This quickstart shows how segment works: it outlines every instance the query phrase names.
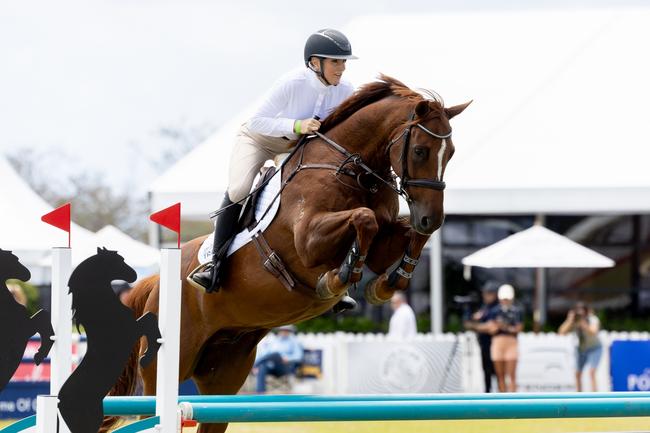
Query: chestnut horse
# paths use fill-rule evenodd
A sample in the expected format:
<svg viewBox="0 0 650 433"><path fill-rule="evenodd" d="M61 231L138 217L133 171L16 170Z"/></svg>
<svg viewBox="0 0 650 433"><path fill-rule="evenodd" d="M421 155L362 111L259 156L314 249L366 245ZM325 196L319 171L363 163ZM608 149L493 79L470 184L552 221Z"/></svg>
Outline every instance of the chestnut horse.
<svg viewBox="0 0 650 433"><path fill-rule="evenodd" d="M381 75L380 80L365 85L341 105L322 123L319 136L309 141L289 158L282 171L283 182L289 180L282 193L278 214L263 236L279 255L302 289L288 290L262 266L257 250L251 242L229 257L227 274L219 292L208 294L183 281L180 356L180 380L193 379L202 394L233 394L238 392L251 369L257 344L272 328L313 318L331 309L346 292L349 286L361 279L361 269L364 264L380 276L365 286L365 298L374 305L386 302L396 290L405 290L422 249L429 237L443 222L443 177L446 165L454 153L449 120L463 111L469 103L445 109L441 101L412 90L393 78ZM158 312L158 275L136 284L127 301L139 318L144 312ZM197 252L205 237L190 241L183 246L181 271L183 279L198 265ZM135 387L136 353L112 393L118 395L131 393ZM156 364L141 370L145 395L155 395ZM410 210L410 223L398 217L398 193L406 197ZM223 432L228 424L207 424L199 426L199 433ZM385 272L402 255L399 269L389 275ZM399 188L393 173L401 178ZM147 348L141 342L140 355Z"/></svg>

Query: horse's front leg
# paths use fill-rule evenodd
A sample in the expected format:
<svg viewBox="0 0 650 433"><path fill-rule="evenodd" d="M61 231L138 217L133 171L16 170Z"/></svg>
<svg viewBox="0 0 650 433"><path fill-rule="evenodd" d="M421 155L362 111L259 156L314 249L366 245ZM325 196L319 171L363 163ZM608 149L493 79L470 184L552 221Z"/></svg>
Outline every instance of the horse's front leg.
<svg viewBox="0 0 650 433"><path fill-rule="evenodd" d="M328 271L319 279L316 290L317 294L323 299L329 299L343 294L351 283L358 282L361 278L361 271L373 239L378 230L378 225L374 211L368 208L361 207L355 209L336 212L322 212L303 216L295 230L295 243L296 249L305 267L314 267L331 261L333 255L337 255L343 247L348 249L347 256L339 268ZM349 244L351 235L353 238L352 245Z"/></svg>
<svg viewBox="0 0 650 433"><path fill-rule="evenodd" d="M391 235L383 237L373 244L373 254L368 264L371 270L382 272L377 278L371 281L366 285L364 294L367 301L372 304L377 305L387 302L397 290L407 290L414 270L418 263L421 252L430 236L420 234L410 228L403 222ZM404 251L399 266L389 274L383 270L387 269L394 261L396 257L390 254L395 251Z"/></svg>

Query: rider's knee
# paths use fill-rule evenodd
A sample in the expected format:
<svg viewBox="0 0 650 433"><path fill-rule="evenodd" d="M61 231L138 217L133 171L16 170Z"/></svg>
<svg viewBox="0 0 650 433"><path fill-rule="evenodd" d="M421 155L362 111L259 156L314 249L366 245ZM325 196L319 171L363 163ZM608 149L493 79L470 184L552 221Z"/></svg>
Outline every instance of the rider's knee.
<svg viewBox="0 0 650 433"><path fill-rule="evenodd" d="M250 190L250 184L247 188L246 185L239 185L235 184L229 186L227 191L229 199L233 202L238 202L243 199L247 196Z"/></svg>

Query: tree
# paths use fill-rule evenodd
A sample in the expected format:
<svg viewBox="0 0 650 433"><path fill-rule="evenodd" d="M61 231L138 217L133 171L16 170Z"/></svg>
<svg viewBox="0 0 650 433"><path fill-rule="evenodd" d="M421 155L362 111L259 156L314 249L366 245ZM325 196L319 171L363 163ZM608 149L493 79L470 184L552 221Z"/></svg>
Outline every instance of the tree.
<svg viewBox="0 0 650 433"><path fill-rule="evenodd" d="M103 174L91 174L87 172L73 173L65 177L50 175L52 167L64 165L70 159L64 152L40 152L33 149L20 149L7 156L8 160L33 190L52 206L56 207L68 202L74 202L73 215L74 222L89 230L95 232L108 225L114 225L135 238L145 241L147 233L146 220L141 217L148 213L146 197L135 197L128 191L118 192L107 183Z"/></svg>
<svg viewBox="0 0 650 433"><path fill-rule="evenodd" d="M108 225L114 225L135 239L146 241L148 232L148 215L150 211L146 194L137 195L132 188L121 191L110 185L103 173L77 172L66 176L52 175L52 167L69 166L69 161L75 159L61 151L40 151L30 148L21 148L6 156L10 163L35 192L51 205L56 207L67 202L73 202L73 220L83 227L95 232ZM156 149L155 154L147 156L140 145L135 145L136 149L154 169L159 174L201 142L215 129L207 124L192 126L182 123L160 128L155 132L155 144L148 147Z"/></svg>

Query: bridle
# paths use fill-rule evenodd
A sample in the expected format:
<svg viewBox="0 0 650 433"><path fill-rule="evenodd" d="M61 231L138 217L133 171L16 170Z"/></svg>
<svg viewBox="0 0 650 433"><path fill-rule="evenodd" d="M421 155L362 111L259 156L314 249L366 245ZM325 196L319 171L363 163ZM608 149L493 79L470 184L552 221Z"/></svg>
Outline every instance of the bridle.
<svg viewBox="0 0 650 433"><path fill-rule="evenodd" d="M408 152L412 128L416 126L432 137L440 139L446 139L451 137L452 131L450 130L447 134L441 135L431 131L419 123L411 123L415 118L415 111L409 118L409 126L404 129L398 136L390 141L386 149L386 153L390 152L391 147L404 137L404 141L400 158L402 162L402 168L401 181L398 188L393 183L386 180L378 173L374 170L366 165L358 154L352 154L340 145L321 133L317 132L313 133L346 157L336 170L338 173L343 172L344 165L353 164L359 167L367 173L373 176L391 188L397 194L403 197L409 203L413 202L405 188L409 186L425 188L441 191L445 189L446 185L444 181L438 179L428 178L410 178L408 171ZM331 168L319 164L317 168Z"/></svg>
<svg viewBox="0 0 650 433"><path fill-rule="evenodd" d="M412 128L417 127L432 137L444 140L451 137L452 131L450 130L447 134L441 135L431 131L419 123L410 123L410 125L406 128L397 137L390 141L385 151L389 153L392 146L404 136L404 141L400 158L402 162L402 173L400 179L399 194L405 198L408 203L411 200L405 188L411 186L425 188L442 191L446 188L445 182L441 180L433 178L411 178L408 173L408 153L410 142ZM415 117L415 112L409 117L409 122L413 121Z"/></svg>
<svg viewBox="0 0 650 433"><path fill-rule="evenodd" d="M287 185L295 176L299 172L306 169L323 169L335 171L336 175L343 174L356 177L359 184L359 175L345 168L349 163L362 169L365 173L374 177L392 190L398 195L403 197L409 205L413 201L405 188L409 186L425 188L441 191L445 189L446 185L444 181L431 178L418 178L412 179L408 174L408 162L407 158L412 128L417 127L434 138L443 139L451 138L452 133L451 129L446 135L434 133L419 123L411 123L415 118L415 111L409 118L409 125L395 138L390 141L385 152L389 154L391 147L404 137L404 141L401 155L402 167L401 181L399 187L395 187L395 175L388 181L376 171L364 163L360 155L356 153L352 153L325 135L317 131L311 136L302 136L287 158L282 162L281 167L291 160L295 153L299 153L298 164L287 177L271 203L274 202ZM326 163L303 163L304 152L306 143L316 135L335 150L342 154L345 158L338 166ZM268 178L247 195L241 202L245 200L255 192L263 188L276 174L281 173L282 170L277 170L274 175ZM210 213L212 219L233 204ZM378 189L374 187L368 190L372 193L376 193ZM264 215L270 210L271 204Z"/></svg>

